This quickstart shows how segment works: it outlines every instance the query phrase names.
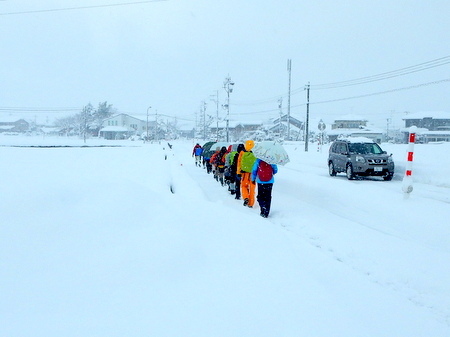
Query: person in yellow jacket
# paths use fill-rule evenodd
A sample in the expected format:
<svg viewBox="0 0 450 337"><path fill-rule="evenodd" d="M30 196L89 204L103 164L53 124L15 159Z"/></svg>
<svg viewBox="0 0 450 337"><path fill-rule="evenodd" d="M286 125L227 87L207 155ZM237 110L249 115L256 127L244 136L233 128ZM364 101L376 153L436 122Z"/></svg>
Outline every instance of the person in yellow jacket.
<svg viewBox="0 0 450 337"><path fill-rule="evenodd" d="M251 174L253 166L256 160L256 158L252 152L254 145L254 140L249 140L244 143L245 150L240 153L238 158L237 167L237 175L241 177L241 194L244 201L243 205L252 208L255 202L255 195L256 183L253 181L251 181Z"/></svg>

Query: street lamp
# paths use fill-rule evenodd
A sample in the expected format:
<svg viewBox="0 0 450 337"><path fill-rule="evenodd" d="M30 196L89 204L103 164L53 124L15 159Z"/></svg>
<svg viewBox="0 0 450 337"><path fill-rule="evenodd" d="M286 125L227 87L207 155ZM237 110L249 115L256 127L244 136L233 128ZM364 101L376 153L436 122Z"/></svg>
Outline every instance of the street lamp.
<svg viewBox="0 0 450 337"><path fill-rule="evenodd" d="M148 121L149 115L149 109L151 109L151 107L150 105L147 109L147 116L146 131L146 141L148 141L149 137L149 131L148 127L149 123Z"/></svg>
<svg viewBox="0 0 450 337"><path fill-rule="evenodd" d="M227 93L227 102L226 106L227 110L226 127L226 141L229 142L229 123L230 103L230 93L232 93L233 89L233 87L235 83L230 80L232 79L228 76L225 80L224 82L224 86L223 87Z"/></svg>

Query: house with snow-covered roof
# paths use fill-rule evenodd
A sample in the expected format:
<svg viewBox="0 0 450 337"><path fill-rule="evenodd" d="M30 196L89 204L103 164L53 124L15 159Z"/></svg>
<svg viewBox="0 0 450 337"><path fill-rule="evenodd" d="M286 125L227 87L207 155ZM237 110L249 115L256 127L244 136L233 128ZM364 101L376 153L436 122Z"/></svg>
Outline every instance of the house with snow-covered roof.
<svg viewBox="0 0 450 337"><path fill-rule="evenodd" d="M28 131L29 131L30 125L25 119L21 119L11 118L8 115L5 119L4 117L0 119L0 133L24 133Z"/></svg>
<svg viewBox="0 0 450 337"><path fill-rule="evenodd" d="M132 136L141 135L147 132L147 128L146 121L122 113L103 120L102 127L99 132L100 137L107 139L126 139Z"/></svg>

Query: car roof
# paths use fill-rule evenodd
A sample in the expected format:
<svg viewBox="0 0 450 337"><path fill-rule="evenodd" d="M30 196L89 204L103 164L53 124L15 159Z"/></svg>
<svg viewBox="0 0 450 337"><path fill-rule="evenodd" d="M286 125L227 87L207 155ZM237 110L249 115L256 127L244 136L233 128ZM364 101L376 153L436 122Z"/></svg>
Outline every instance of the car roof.
<svg viewBox="0 0 450 337"><path fill-rule="evenodd" d="M350 143L375 143L373 140L365 137L345 137L347 138L342 138L336 139L336 141L340 141Z"/></svg>

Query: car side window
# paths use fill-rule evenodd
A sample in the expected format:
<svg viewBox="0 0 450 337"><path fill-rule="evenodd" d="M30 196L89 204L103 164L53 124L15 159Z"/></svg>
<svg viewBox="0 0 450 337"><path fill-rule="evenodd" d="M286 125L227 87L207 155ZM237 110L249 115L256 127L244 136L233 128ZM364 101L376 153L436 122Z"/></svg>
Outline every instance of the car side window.
<svg viewBox="0 0 450 337"><path fill-rule="evenodd" d="M334 153L338 153L337 154L341 152L339 152L340 150L340 143L335 143L334 146Z"/></svg>
<svg viewBox="0 0 450 337"><path fill-rule="evenodd" d="M340 143L339 145L338 143L337 153L342 154L346 154L347 152L346 144L342 143Z"/></svg>
<svg viewBox="0 0 450 337"><path fill-rule="evenodd" d="M342 150L342 154L348 154L349 151L348 146L347 144L342 144L343 146Z"/></svg>
<svg viewBox="0 0 450 337"><path fill-rule="evenodd" d="M336 152L336 148L337 144L335 143L333 143L331 147L331 152L335 153Z"/></svg>

